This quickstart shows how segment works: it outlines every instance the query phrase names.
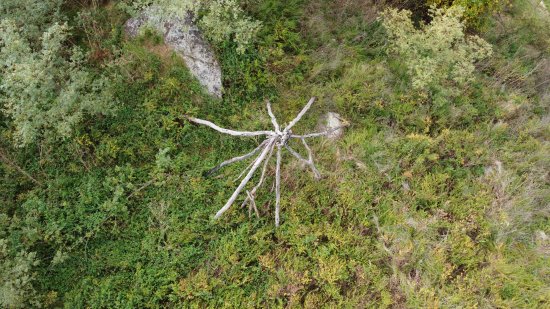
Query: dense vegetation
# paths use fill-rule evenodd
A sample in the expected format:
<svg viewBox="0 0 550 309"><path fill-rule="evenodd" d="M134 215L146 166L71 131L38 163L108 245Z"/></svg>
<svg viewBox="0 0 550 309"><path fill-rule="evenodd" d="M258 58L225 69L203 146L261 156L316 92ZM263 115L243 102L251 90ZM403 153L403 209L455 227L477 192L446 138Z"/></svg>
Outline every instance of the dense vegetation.
<svg viewBox="0 0 550 309"><path fill-rule="evenodd" d="M0 307L134 308L185 307L339 307L548 308L550 304L550 125L550 15L542 2L527 0L438 1L282 0L137 1L1 0L0 13ZM211 219L235 188L234 178L248 163L228 167L212 178L202 174L221 161L255 148L259 139L229 137L189 123L182 115L194 115L228 127L253 130L270 127L263 101L269 97L279 118L289 121L312 95L320 99L295 130L312 131L326 111L337 112L352 124L338 142L320 138L312 144L323 179L317 182L297 161L285 158L283 167L282 226L274 228L270 182L257 201L263 216L258 220L236 205L217 222ZM210 97L190 74L182 60L165 46L159 34L149 31L132 40L124 35L124 23L136 10L154 2L170 15L193 10L197 22L211 42L223 68L224 99Z"/></svg>

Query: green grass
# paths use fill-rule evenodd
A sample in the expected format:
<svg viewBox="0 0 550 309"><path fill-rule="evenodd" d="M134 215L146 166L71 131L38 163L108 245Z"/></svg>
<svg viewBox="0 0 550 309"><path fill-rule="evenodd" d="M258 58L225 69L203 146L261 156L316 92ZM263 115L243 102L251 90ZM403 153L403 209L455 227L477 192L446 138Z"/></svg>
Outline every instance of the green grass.
<svg viewBox="0 0 550 309"><path fill-rule="evenodd" d="M549 56L548 42L538 40L548 32L543 20L522 19L529 10L521 5L504 13L505 25L480 34L495 46L496 56L479 72L475 82L455 97L438 97L412 91L398 60L386 53L384 32L372 9L356 1L263 1L248 7L251 15L265 22L256 46L244 55L236 54L231 44L217 47L224 75L224 100L208 98L177 56L162 48L162 41L151 33L134 40L111 40L120 56L115 67L118 110L113 116L86 119L72 140L22 149L11 149L7 141L0 143L20 165L44 184L36 186L8 164L0 165L1 223L0 238L7 239L12 256L21 250L36 252L41 264L33 267L35 288L45 306L75 308L242 307L343 307L544 308L550 304L548 239L540 235L550 235L548 181L548 89L534 87L549 73L524 74ZM205 178L202 173L227 158L250 151L260 140L225 136L185 121L183 115L193 115L229 127L249 130L270 127L263 100L270 96L279 119L288 121L313 94L320 99L295 130L301 132L314 130L322 113L336 111L352 124L340 141L332 142L319 138L313 144L316 162L324 178L318 181L288 154L283 155L282 226L273 227L273 195L269 181L258 199L262 217L258 220L236 205L218 221L211 220L238 184L232 180L247 164L224 168L218 177ZM524 77L520 85L498 73L509 61L518 64L505 73ZM119 17L104 18L105 27L121 27Z"/></svg>

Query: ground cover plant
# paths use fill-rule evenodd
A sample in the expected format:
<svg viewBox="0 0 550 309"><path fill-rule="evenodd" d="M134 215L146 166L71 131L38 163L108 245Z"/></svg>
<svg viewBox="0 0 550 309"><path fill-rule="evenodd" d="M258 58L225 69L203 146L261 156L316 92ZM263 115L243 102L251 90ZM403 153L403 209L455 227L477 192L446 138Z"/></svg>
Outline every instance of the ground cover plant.
<svg viewBox="0 0 550 309"><path fill-rule="evenodd" d="M165 45L160 35L147 30L134 40L124 36L124 24L134 9L153 1L6 1L0 3L0 308L185 308L189 307L458 308L547 308L550 304L550 200L549 187L550 19L547 1L475 2L391 2L307 0L207 1L194 8L202 31L220 30L209 37L222 66L224 89L223 99L211 98L191 75L182 60ZM349 122L341 138L334 141L321 137L307 141L322 179L311 177L310 166L282 151L280 227L273 225L275 202L267 187L254 197L258 218L238 207L248 196L244 195L216 221L212 218L240 183L234 179L249 163L241 160L205 177L206 172L224 160L248 153L262 143L262 137L234 138L188 120L201 118L225 128L254 131L273 126L264 104L268 99L279 124L290 122L313 95L318 100L303 116L293 135L318 131L325 112L337 112ZM243 40L227 28L228 21L256 29ZM276 179L276 168L265 169L265 179ZM301 141L293 140L289 146L297 150ZM174 1L159 1L155 4L174 5ZM256 183L263 177L259 172L252 180ZM253 190L252 181L243 190Z"/></svg>

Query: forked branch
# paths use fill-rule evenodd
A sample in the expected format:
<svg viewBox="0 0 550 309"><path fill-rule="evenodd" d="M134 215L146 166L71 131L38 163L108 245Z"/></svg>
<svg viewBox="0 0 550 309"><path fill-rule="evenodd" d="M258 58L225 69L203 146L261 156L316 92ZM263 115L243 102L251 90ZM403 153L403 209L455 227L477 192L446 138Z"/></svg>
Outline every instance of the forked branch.
<svg viewBox="0 0 550 309"><path fill-rule="evenodd" d="M305 139L313 137L325 136L348 125L347 123L342 126L320 132L301 135L294 135L291 130L310 108L315 100L313 96L295 118L282 130L272 110L269 100L266 101L267 111L274 129L273 131L239 131L222 128L209 121L187 116L188 121L207 126L219 132L235 136L251 137L252 136L266 136L266 139L257 147L249 153L226 160L208 172L207 175L211 175L223 167L234 163L248 159L261 150L261 152L241 174L237 179L240 179L246 172L246 176L241 181L239 185L222 208L216 213L215 218L218 218L230 208L238 196L253 176L256 170L263 164L262 171L258 182L250 191L246 191L246 197L241 206L242 208L249 203L249 216L253 210L258 217L259 212L256 206L255 198L258 190L265 181L269 163L276 146L275 187L276 202L275 205L275 225L279 227L280 221L280 193L281 181L282 147L286 148L290 153L300 161L309 166L314 175L315 179L320 179L321 175L314 164L312 151ZM290 138L299 138L307 152L307 159L304 158L287 144Z"/></svg>

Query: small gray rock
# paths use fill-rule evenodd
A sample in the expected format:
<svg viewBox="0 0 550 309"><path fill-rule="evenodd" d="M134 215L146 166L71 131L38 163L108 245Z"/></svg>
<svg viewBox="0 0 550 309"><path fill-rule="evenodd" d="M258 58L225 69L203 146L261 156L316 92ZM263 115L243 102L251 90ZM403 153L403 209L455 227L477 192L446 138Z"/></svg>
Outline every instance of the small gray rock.
<svg viewBox="0 0 550 309"><path fill-rule="evenodd" d="M340 115L336 113L332 112L328 112L325 117L325 129L328 130L333 129L339 127L343 125L342 119ZM335 140L341 137L343 133L343 128L342 128L332 132L327 135L327 138L332 139L330 140Z"/></svg>
<svg viewBox="0 0 550 309"><path fill-rule="evenodd" d="M210 46L203 37L200 31L193 21L190 14L186 19L175 17L167 17L159 16L160 11L153 7L149 7L142 12L139 16L129 19L126 23L125 28L126 32L130 37L134 37L138 35L142 27L146 25L158 30L163 36L166 44L174 49L176 53L182 57L190 71L207 90L213 95L219 98L222 96L223 87L221 77L221 68Z"/></svg>

